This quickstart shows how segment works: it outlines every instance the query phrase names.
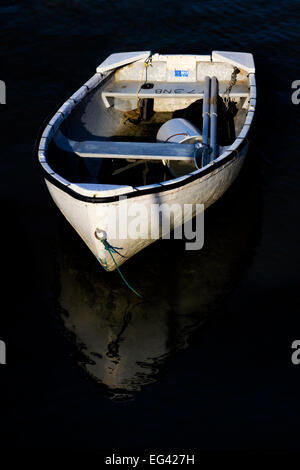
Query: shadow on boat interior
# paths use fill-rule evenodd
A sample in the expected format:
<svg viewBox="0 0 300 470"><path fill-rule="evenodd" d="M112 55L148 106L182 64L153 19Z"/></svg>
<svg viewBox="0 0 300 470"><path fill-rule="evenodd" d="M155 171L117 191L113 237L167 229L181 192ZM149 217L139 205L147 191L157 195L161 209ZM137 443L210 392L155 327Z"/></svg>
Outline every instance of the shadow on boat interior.
<svg viewBox="0 0 300 470"><path fill-rule="evenodd" d="M66 146L66 142L58 145L62 140L87 141L146 142L155 143L161 126L175 118L187 119L191 124L202 129L202 114L203 100L199 99L182 108L179 101L176 109L172 112L163 111L155 112L135 123L124 119L124 111L112 107L106 108L101 97L102 87L95 89L80 103L76 107L69 118L62 123L58 133L61 137L53 139L50 143L47 156L48 162L53 171L72 183L83 183L140 186L163 182L196 170L195 162L179 161L172 162L150 160L118 159L113 159L82 157L78 156L71 147ZM236 134L234 121L236 113L236 125L239 129L246 115L240 104L238 110L236 102L231 102L227 109L221 97L218 96L217 108L219 117L218 122L218 144L221 149L235 140ZM163 141L167 142L169 138L177 135L175 132L174 136L164 137Z"/></svg>

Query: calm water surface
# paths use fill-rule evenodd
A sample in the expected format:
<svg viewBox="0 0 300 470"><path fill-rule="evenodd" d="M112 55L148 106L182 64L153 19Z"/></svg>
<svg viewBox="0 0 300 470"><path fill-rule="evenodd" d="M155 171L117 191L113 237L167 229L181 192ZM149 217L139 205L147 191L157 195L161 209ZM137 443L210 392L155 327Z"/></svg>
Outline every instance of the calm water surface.
<svg viewBox="0 0 300 470"><path fill-rule="evenodd" d="M26 2L2 1L0 9L2 23L0 35L1 75L7 86L7 104L0 108L1 128L2 210L4 214L2 231L3 305L0 323L0 338L7 343L7 365L0 370L1 394L1 443L14 447L49 447L116 449L200 449L291 448L299 446L299 418L300 368L291 364L291 343L300 337L298 282L299 278L299 108L291 103L291 83L299 78L299 1L217 1L184 3L176 1L58 1ZM33 155L33 147L41 122L92 75L97 64L112 52L149 49L163 53L208 53L213 50L249 51L254 54L257 70L258 108L254 135L243 172L227 194L205 213L205 246L200 252L186 252L181 241L159 241L126 263L122 270L127 279L145 298L144 302L133 296L123 284L117 273L106 274L55 207L38 172Z"/></svg>

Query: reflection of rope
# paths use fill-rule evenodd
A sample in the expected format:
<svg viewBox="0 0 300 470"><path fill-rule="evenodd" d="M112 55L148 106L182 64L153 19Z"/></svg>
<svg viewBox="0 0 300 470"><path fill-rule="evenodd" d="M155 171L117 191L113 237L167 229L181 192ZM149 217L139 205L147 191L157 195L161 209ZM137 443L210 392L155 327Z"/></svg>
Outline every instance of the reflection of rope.
<svg viewBox="0 0 300 470"><path fill-rule="evenodd" d="M130 312L127 310L124 315L123 319L123 323L121 329L117 335L115 340L113 340L108 344L106 356L110 358L114 358L118 361L120 360L119 349L119 344L122 340L122 336L130 322L131 318Z"/></svg>
<svg viewBox="0 0 300 470"><path fill-rule="evenodd" d="M108 243L106 239L102 239L101 241L103 244L105 248L109 253L114 263L116 268L122 279L129 289L136 295L140 298L144 298L139 293L134 290L126 280L122 273L121 272L119 267L113 255L113 253L116 253L121 256L125 258L126 257L117 251L118 250L122 249L123 248L114 247Z"/></svg>

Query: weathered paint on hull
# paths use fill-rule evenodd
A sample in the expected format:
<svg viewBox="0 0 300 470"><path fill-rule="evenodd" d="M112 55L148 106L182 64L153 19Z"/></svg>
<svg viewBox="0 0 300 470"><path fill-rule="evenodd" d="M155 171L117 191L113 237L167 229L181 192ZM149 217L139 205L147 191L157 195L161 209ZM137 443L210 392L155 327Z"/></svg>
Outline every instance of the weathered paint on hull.
<svg viewBox="0 0 300 470"><path fill-rule="evenodd" d="M111 246L122 248L121 252L123 256L114 253L115 262L120 266L128 259L156 240L149 238L134 239L130 238L114 238L109 235L109 217L105 215L105 210L115 207L116 210L124 201L120 201L109 203L91 203L78 200L55 186L50 182L45 180L50 193L54 201L63 214L107 271L114 271L116 267L110 255L104 247L103 243L95 237L96 229L104 230L107 234L107 239ZM228 163L205 176L181 187L169 191L136 197L126 200L128 210L136 203L144 204L148 214L151 214L150 208L152 204L181 204L204 204L205 209L218 200L234 181L243 165L248 147L248 143L237 156ZM182 223L181 216L181 210L174 214L174 228ZM150 227L150 217L145 221L145 226Z"/></svg>

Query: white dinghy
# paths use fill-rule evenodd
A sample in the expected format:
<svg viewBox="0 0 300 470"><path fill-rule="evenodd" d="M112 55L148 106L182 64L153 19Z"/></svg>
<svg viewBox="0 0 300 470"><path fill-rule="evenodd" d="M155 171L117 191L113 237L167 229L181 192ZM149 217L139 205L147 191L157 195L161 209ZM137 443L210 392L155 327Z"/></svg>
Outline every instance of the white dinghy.
<svg viewBox="0 0 300 470"><path fill-rule="evenodd" d="M98 67L95 75L89 80L60 107L45 128L39 142L38 157L47 186L53 199L66 218L82 238L105 269L111 271L155 240L151 217L153 205L175 206L170 229L177 228L182 222L182 206L203 204L205 209L221 197L237 176L243 164L247 151L250 131L255 111L256 101L255 69L252 53L213 51L211 55L163 55L140 52L112 54ZM130 236L127 217L135 215L137 203L143 206L139 236ZM159 235L163 234L158 220Z"/></svg>

